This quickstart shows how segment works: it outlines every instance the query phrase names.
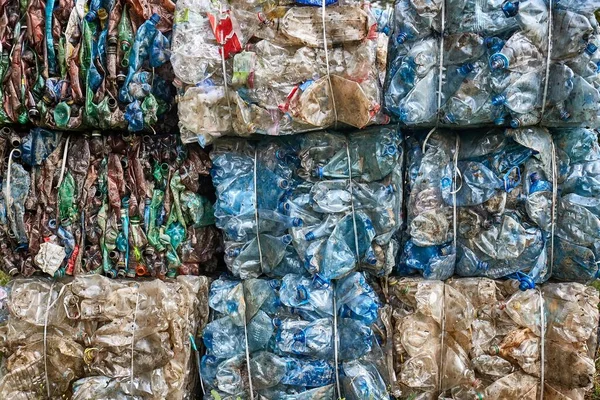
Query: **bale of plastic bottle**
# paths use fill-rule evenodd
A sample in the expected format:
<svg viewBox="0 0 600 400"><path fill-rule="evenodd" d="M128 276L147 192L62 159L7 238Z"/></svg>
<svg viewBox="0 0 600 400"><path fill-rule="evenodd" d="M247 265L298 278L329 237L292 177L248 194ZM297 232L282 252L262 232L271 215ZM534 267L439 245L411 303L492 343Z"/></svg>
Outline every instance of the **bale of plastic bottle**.
<svg viewBox="0 0 600 400"><path fill-rule="evenodd" d="M34 278L14 280L2 290L7 295L0 298L4 309L9 310L0 321L0 341L5 358L0 376L0 399L50 398L70 398L78 400L88 400L101 398L120 399L128 398L145 399L185 399L192 398L197 380L194 352L190 340L203 329L208 317L208 279L204 277L180 276L174 281L146 280L139 282L109 279L99 275L77 277L69 282L55 282L50 280Z"/></svg>
<svg viewBox="0 0 600 400"><path fill-rule="evenodd" d="M167 130L176 127L174 100L173 73L169 63L171 34L175 4L169 0L163 1L154 0L141 2L114 1L110 2L90 1L35 1L24 3L14 0L9 0L0 6L2 41L2 51L0 99L2 103L0 114L0 123L33 123L39 126L55 129L127 129L131 131Z"/></svg>
<svg viewBox="0 0 600 400"><path fill-rule="evenodd" d="M522 291L510 281L496 281L485 278L459 278L444 282L407 278L389 280L389 297L394 317L395 391L402 398L471 400L481 398L493 400L523 398L532 400L541 397L581 400L592 387L595 370L594 361L599 321L598 304L600 300L596 289L577 283L545 283L540 289Z"/></svg>
<svg viewBox="0 0 600 400"><path fill-rule="evenodd" d="M215 209L216 226L224 232L226 262L233 275L242 279L255 278L263 274L273 277L281 277L288 273L309 273L327 281L341 277L356 269L368 271L377 276L388 275L393 268L398 247L395 235L401 225L403 143L401 134L395 128L372 128L346 136L325 132L265 139L259 141L223 140L216 143L211 153L213 164L212 175L217 194Z"/></svg>
<svg viewBox="0 0 600 400"><path fill-rule="evenodd" d="M598 131L586 128L552 129L558 163L558 179L559 188L557 204L557 225L555 230L554 265L552 273L555 278L566 281L589 282L598 278L600 255L600 150Z"/></svg>
<svg viewBox="0 0 600 400"><path fill-rule="evenodd" d="M439 123L452 126L493 125L517 127L535 125L541 121L548 126L581 125L597 125L600 108L600 95L598 91L600 30L594 11L600 8L599 1L564 1L548 2L544 0L480 2L476 1L422 2L399 0L395 4L394 31L390 40L389 71L386 82L385 105L387 110L405 124L411 126L432 126Z"/></svg>
<svg viewBox="0 0 600 400"><path fill-rule="evenodd" d="M565 126L598 126L600 122L598 114L600 113L600 95L598 89L600 85L600 52L598 48L600 44L600 27L598 23L597 11L600 7L600 1L596 0L580 1L562 1L552 2L552 34L551 61L549 73L547 101L543 122L546 126L560 127Z"/></svg>
<svg viewBox="0 0 600 400"><path fill-rule="evenodd" d="M177 2L171 60L177 80L179 125L184 142L200 142L204 145L225 134L244 136L255 134L280 135L322 129L332 126L350 126L361 128L371 124L385 123L389 119L382 114L382 79L385 73L389 11L371 8L368 3L303 0L275 4L237 1L195 2L186 0Z"/></svg>
<svg viewBox="0 0 600 400"><path fill-rule="evenodd" d="M280 279L251 279L240 281L224 277L212 282L209 299L209 304L213 312L213 319L202 332L207 354L202 359L202 376L206 393L205 399L248 399L252 390L256 399L288 399L319 400L341 398L351 400L370 399L389 399L386 384L388 380L382 352L372 326L378 318L381 303L362 273L354 272L331 284L308 276L289 274Z"/></svg>
<svg viewBox="0 0 600 400"><path fill-rule="evenodd" d="M447 279L455 273L462 276L510 277L519 280L525 288L548 279L548 256L552 217L552 138L545 128L493 129L477 130L455 134L449 131L438 131L428 137L419 134L407 139L407 160L408 187L406 191L407 201L407 230L403 249L397 271L402 275L418 273L429 279Z"/></svg>
<svg viewBox="0 0 600 400"><path fill-rule="evenodd" d="M3 183L0 198L0 249L2 269L8 274L29 276L38 271L57 277L93 273L114 277L173 277L178 274L197 274L215 270L218 261L217 254L222 248L221 236L215 226L213 209L214 189L209 177L211 164L208 154L198 146L183 146L175 136L102 136L96 131L90 136L72 135L36 128L23 135L5 127L0 133L0 175Z"/></svg>

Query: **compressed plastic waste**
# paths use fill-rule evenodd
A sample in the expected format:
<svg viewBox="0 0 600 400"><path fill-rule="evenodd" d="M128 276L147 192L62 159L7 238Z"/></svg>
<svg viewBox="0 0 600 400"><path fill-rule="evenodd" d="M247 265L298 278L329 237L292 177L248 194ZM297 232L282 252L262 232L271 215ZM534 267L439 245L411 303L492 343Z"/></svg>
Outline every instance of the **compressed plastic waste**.
<svg viewBox="0 0 600 400"><path fill-rule="evenodd" d="M171 61L177 79L179 124L183 141L207 144L217 137L227 134L246 136L254 133L276 135L308 131L341 125L362 128L371 124L387 123L388 118L381 113L382 95L381 84L385 71L390 10L374 9L368 4L304 1L281 3L264 3L231 1L199 2L185 0L177 2L172 48Z"/></svg>
<svg viewBox="0 0 600 400"><path fill-rule="evenodd" d="M0 385L0 399L46 398L99 399L191 399L197 378L192 356L193 352L191 341L204 326L208 317L208 279L204 277L180 276L169 282L157 280L132 281L114 280L98 275L76 277L68 283L34 278L13 280L7 288L8 295L4 301L9 311L8 318L0 323L0 342L6 359L2 366Z"/></svg>
<svg viewBox="0 0 600 400"><path fill-rule="evenodd" d="M534 125L540 122L547 126L583 125L597 126L600 107L599 80L600 40L600 29L594 13L600 6L598 1L573 2L536 0L520 1L431 1L426 3L398 0L395 7L394 30L390 42L389 71L386 82L385 105L387 110L405 124L412 126L430 126L441 124L453 126L492 125L518 127Z"/></svg>
<svg viewBox="0 0 600 400"><path fill-rule="evenodd" d="M144 0L139 2L83 0L69 2L56 0L23 2L9 0L0 7L2 44L0 74L3 83L0 92L2 107L0 111L0 124L30 122L42 127L58 129L83 129L87 128L167 131L175 126L173 74L170 65L170 41L175 5L172 1Z"/></svg>
<svg viewBox="0 0 600 400"><path fill-rule="evenodd" d="M397 271L403 275L418 273L429 279L447 279L455 273L462 276L484 276L492 278L508 277L518 280L524 290L550 278L549 257L552 219L553 177L552 135L545 128L493 129L487 131L477 130L458 135L448 131L438 131L428 137L418 134L407 139L407 232Z"/></svg>
<svg viewBox="0 0 600 400"><path fill-rule="evenodd" d="M217 267L217 253L222 247L220 234L215 227L213 210L214 190L209 177L211 162L206 152L196 146L182 146L175 136L101 136L98 131L89 136L71 136L58 132L35 128L24 136L4 127L0 136L2 191L0 195L0 248L2 269L9 274L28 276L39 270L54 277L92 273L115 277L151 276L160 278L211 271Z"/></svg>
<svg viewBox="0 0 600 400"><path fill-rule="evenodd" d="M386 384L387 378L382 352L371 326L377 320L380 305L377 296L361 273L354 272L332 284L297 274L289 274L280 279L251 279L239 281L222 277L212 283L208 304L214 312L213 319L205 328L203 338L207 353L202 359L202 376L208 399L224 399L249 398L252 390L262 399L310 400L344 398L353 400L374 398L388 399Z"/></svg>
<svg viewBox="0 0 600 400"><path fill-rule="evenodd" d="M339 278L356 269L366 270L378 276L389 274L393 268L398 245L394 236L401 226L403 144L401 134L394 129L383 127L370 129L347 136L323 132L289 137L271 138L258 141L224 140L217 142L211 152L213 163L212 175L217 194L215 209L216 226L224 232L225 244L225 260L232 274L243 279L255 278L264 274L273 277L281 277L288 273L303 274L307 271L325 281Z"/></svg>
<svg viewBox="0 0 600 400"><path fill-rule="evenodd" d="M546 397L574 400L582 399L592 386L595 372L594 358L597 344L598 310L598 290L578 283L544 283L539 290L522 291L508 281L501 282L483 278L468 278L452 279L447 282L392 278L389 282L389 302L393 309L394 366L396 377L393 390L402 398L438 398L464 400L483 398L491 400Z"/></svg>
<svg viewBox="0 0 600 400"><path fill-rule="evenodd" d="M600 212L600 146L598 140L598 132L590 129L578 128L571 129L557 129L552 131L556 147L558 166L559 197L557 203L557 224L555 232L555 244L553 276L558 279L567 281L588 282L598 278L600 254L599 242Z"/></svg>

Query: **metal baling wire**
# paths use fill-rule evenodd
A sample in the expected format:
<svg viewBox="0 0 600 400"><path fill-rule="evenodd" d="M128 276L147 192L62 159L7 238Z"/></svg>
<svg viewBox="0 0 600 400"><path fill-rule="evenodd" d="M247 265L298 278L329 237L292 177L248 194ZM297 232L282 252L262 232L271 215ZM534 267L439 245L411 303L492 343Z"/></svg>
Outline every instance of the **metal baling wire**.
<svg viewBox="0 0 600 400"><path fill-rule="evenodd" d="M552 39L553 17L553 0L549 0L548 30L547 40L548 44L546 64L545 79L543 97L542 102L541 117L539 118L543 119L545 111L548 92L549 84L549 78L551 58L552 46Z"/></svg>
<svg viewBox="0 0 600 400"><path fill-rule="evenodd" d="M7 215L10 215L11 213L12 202L12 198L10 190L11 182L11 173L13 157L13 153L19 149L13 148L10 153L9 155L9 159L7 169L7 180L5 190L6 190L5 197L7 213Z"/></svg>

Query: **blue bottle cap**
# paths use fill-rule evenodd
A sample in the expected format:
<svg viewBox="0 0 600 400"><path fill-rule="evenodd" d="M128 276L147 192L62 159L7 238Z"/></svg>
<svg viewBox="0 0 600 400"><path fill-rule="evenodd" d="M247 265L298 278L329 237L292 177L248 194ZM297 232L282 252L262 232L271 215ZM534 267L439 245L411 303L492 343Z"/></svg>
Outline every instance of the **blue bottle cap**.
<svg viewBox="0 0 600 400"><path fill-rule="evenodd" d="M506 69L508 68L510 64L508 59L504 54L500 53L496 53L489 57L489 65L490 67L493 71L502 69Z"/></svg>
<svg viewBox="0 0 600 400"><path fill-rule="evenodd" d="M290 234L286 234L281 237L281 241L286 245L290 245L288 244L292 243L293 238L292 237Z"/></svg>
<svg viewBox="0 0 600 400"><path fill-rule="evenodd" d="M598 49L598 47L594 44L590 42L591 43L588 43L584 51L590 56L592 56Z"/></svg>
<svg viewBox="0 0 600 400"><path fill-rule="evenodd" d="M289 182L287 179L281 178L279 179L278 180L278 187L282 189L288 189L289 187Z"/></svg>
<svg viewBox="0 0 600 400"><path fill-rule="evenodd" d="M401 44L405 43L408 38L408 34L405 32L400 32L397 37L396 40L397 44Z"/></svg>
<svg viewBox="0 0 600 400"><path fill-rule="evenodd" d="M562 121L566 121L570 119L571 118L571 114L567 111L563 109L563 110L560 111L560 118Z"/></svg>
<svg viewBox="0 0 600 400"><path fill-rule="evenodd" d="M150 18L149 20L153 23L157 25L160 20L160 16L158 14L154 13Z"/></svg>
<svg viewBox="0 0 600 400"><path fill-rule="evenodd" d="M515 17L518 13L519 9L519 1L513 2L509 1L502 5L502 10L507 18Z"/></svg>
<svg viewBox="0 0 600 400"><path fill-rule="evenodd" d="M300 218L293 218L292 226L293 225L295 227L302 227L303 225L303 220Z"/></svg>
<svg viewBox="0 0 600 400"><path fill-rule="evenodd" d="M444 117L444 121L449 124L454 124L456 123L456 119L454 115L451 113L446 113Z"/></svg>
<svg viewBox="0 0 600 400"><path fill-rule="evenodd" d="M320 179L322 179L324 174L323 171L323 167L321 166L317 166L315 169L315 175Z"/></svg>
<svg viewBox="0 0 600 400"><path fill-rule="evenodd" d="M311 241L315 240L315 236L313 232L312 231L305 233L305 240L307 241Z"/></svg>
<svg viewBox="0 0 600 400"><path fill-rule="evenodd" d="M516 129L520 127L521 125L520 119L514 118L510 121L510 124L511 128Z"/></svg>
<svg viewBox="0 0 600 400"><path fill-rule="evenodd" d="M462 75L465 76L474 71L475 67L476 66L472 63L467 63L458 68L458 72Z"/></svg>
<svg viewBox="0 0 600 400"><path fill-rule="evenodd" d="M498 106L503 105L506 103L506 97L503 95L496 95L494 96L493 96L491 101L494 106Z"/></svg>

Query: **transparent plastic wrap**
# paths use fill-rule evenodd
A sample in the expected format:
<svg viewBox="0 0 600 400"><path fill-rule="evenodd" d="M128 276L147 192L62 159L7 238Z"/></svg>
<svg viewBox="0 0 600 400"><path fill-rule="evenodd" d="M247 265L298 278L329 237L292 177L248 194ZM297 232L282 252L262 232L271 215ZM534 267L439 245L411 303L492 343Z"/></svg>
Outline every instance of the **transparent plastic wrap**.
<svg viewBox="0 0 600 400"><path fill-rule="evenodd" d="M394 323L394 368L397 376L393 387L400 398L472 400L482 398L493 400L525 398L534 400L540 397L581 400L591 387L595 370L594 363L598 326L598 293L596 289L576 283L546 283L538 290L521 291L509 281L496 281L485 278L457 278L444 282L407 278L391 278L389 282L389 302L393 309Z"/></svg>
<svg viewBox="0 0 600 400"><path fill-rule="evenodd" d="M29 276L38 270L55 277L96 273L112 277L136 276L173 277L178 274L194 274L214 271L217 267L217 255L222 249L221 235L214 225L214 188L210 180L211 162L207 153L197 145L183 146L175 136L102 136L96 131L87 136L77 136L36 128L25 134L4 127L0 132L0 174L3 183L0 198L0 265L7 274Z"/></svg>
<svg viewBox="0 0 600 400"><path fill-rule="evenodd" d="M127 129L131 131L160 131L164 133L176 128L174 100L173 73L169 63L171 34L175 4L170 1L147 0L134 2L87 0L68 1L58 0L20 2L11 0L0 6L2 41L0 75L2 79L0 123L31 123L45 128L69 130L100 129Z"/></svg>
<svg viewBox="0 0 600 400"><path fill-rule="evenodd" d="M578 2L534 0L523 1L501 0L479 1L473 0L427 1L398 0L395 7L394 26L388 60L388 72L385 87L385 108L407 126L474 126L495 125L516 128L542 123L547 126L597 126L600 108L598 52L600 30L595 13L600 6L597 0Z"/></svg>
<svg viewBox="0 0 600 400"><path fill-rule="evenodd" d="M600 258L600 149L597 131L582 128L552 130L559 167L558 172L559 194L557 205L557 225L555 231L555 243L553 276L558 279L566 281L589 282L597 278Z"/></svg>
<svg viewBox="0 0 600 400"><path fill-rule="evenodd" d="M199 142L204 145L225 134L244 136L254 134L281 135L322 129L339 125L361 128L371 124L387 123L388 118L381 113L382 93L382 79L385 73L390 10L372 9L368 3L348 2L304 2L267 3L230 1L200 2L186 0L177 2L171 60L177 78L179 125L184 142Z"/></svg>
<svg viewBox="0 0 600 400"><path fill-rule="evenodd" d="M212 177L218 194L215 208L216 226L223 230L225 238L225 261L234 275L243 279L254 278L264 274L273 277L281 277L287 273L311 273L326 281L339 278L356 269L365 270L377 276L388 275L393 267L398 246L394 237L401 225L403 140L399 132L394 129L381 127L346 136L324 132L262 140L257 142L234 140L217 142L211 153L213 164Z"/></svg>
<svg viewBox="0 0 600 400"><path fill-rule="evenodd" d="M383 360L383 354L371 326L377 321L380 305L377 296L361 273L355 272L330 285L317 279L289 273L280 280L252 279L241 281L220 278L211 285L209 304L213 311L213 320L206 327L203 334L206 354L202 359L202 375L206 392L205 399L244 399L331 400L342 397L353 400L372 398L387 399L387 374Z"/></svg>
<svg viewBox="0 0 600 400"><path fill-rule="evenodd" d="M487 131L480 130L466 131L459 135L443 130L426 137L419 135L407 139L408 166L407 214L407 232L397 271L401 275L418 273L429 279L447 279L455 273L462 276L484 276L492 278L508 277L519 281L523 289L531 288L549 278L552 222L553 182L553 168L557 166L553 158L553 142L549 133L545 128L493 129Z"/></svg>
<svg viewBox="0 0 600 400"><path fill-rule="evenodd" d="M7 289L6 305L9 311L8 318L0 324L2 350L7 359L3 362L0 384L0 397L4 399L51 398L96 399L100 398L121 399L193 399L197 381L191 339L201 332L208 319L208 279L204 277L181 276L173 281L148 280L139 282L114 280L98 275L75 278L67 283L34 278L13 280Z"/></svg>

